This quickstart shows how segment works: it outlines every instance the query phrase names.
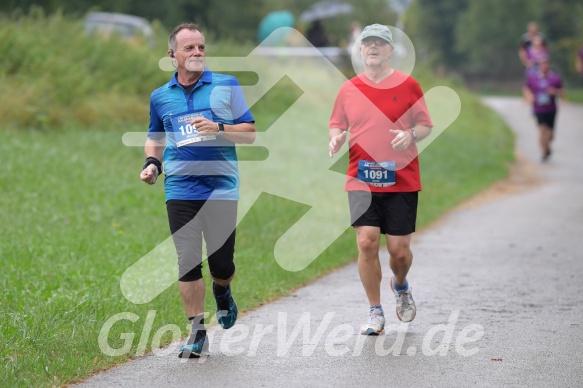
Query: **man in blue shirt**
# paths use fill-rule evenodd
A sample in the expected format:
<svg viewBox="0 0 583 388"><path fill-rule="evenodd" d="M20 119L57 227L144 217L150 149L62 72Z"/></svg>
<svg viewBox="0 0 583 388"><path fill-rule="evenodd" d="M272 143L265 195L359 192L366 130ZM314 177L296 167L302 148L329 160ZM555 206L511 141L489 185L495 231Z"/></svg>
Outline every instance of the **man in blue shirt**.
<svg viewBox="0 0 583 388"><path fill-rule="evenodd" d="M140 176L141 180L149 184L155 184L164 163L166 203L170 227L178 255L179 273L179 288L185 311L192 324L192 332L185 346L181 347L179 357L195 358L208 351L208 339L204 325L204 305L205 287L202 275L202 235L206 242L209 268L213 282L213 292L217 305L217 320L225 330L233 326L237 317L237 306L231 294L230 283L235 274L234 253L237 204L239 197L239 178L235 143L253 143L255 139L254 119L249 110L237 80L231 76L213 73L205 65L205 40L197 24L185 23L174 28L169 37L168 53L177 70L172 79L152 93L150 103L150 122L145 149L146 161Z"/></svg>

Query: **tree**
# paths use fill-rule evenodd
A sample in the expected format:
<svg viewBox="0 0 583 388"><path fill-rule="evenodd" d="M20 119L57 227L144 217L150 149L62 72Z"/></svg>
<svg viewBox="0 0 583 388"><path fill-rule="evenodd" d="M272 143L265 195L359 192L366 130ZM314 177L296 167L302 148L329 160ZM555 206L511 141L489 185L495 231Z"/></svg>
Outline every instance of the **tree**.
<svg viewBox="0 0 583 388"><path fill-rule="evenodd" d="M537 20L537 15L540 10L537 1L527 0L489 0L471 2L465 12L460 15L455 28L455 49L468 60L463 65L464 73L480 73L495 76L511 75L515 76L523 70L517 56L518 49L521 35L525 32L526 25L529 21Z"/></svg>
<svg viewBox="0 0 583 388"><path fill-rule="evenodd" d="M541 27L547 36L550 43L550 49L552 64L567 80L580 82L580 75L576 73L574 66L576 55L583 42L583 3L570 0L556 0L552 2L545 2L540 19Z"/></svg>
<svg viewBox="0 0 583 388"><path fill-rule="evenodd" d="M430 0L415 0L408 10L406 15L405 26L406 31L420 52L426 52L426 58L431 65L435 66L440 65L449 68L456 68L463 58L463 54L455 50L455 30L459 15L465 11L468 6L469 0L442 0L438 1Z"/></svg>

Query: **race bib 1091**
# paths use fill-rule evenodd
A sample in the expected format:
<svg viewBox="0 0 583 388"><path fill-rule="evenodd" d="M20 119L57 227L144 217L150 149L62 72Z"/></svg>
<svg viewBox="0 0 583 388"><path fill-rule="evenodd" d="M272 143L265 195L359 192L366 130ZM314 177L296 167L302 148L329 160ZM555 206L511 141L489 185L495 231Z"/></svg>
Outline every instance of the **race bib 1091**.
<svg viewBox="0 0 583 388"><path fill-rule="evenodd" d="M386 187L394 185L396 183L395 162L393 161L374 162L363 160L358 162L358 179L370 186L379 187Z"/></svg>

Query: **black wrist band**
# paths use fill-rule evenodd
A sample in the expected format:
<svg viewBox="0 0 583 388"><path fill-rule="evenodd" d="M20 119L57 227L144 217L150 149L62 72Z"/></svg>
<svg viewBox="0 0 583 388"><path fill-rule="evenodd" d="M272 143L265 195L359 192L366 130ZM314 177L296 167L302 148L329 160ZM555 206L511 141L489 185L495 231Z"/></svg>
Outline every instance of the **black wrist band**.
<svg viewBox="0 0 583 388"><path fill-rule="evenodd" d="M158 175L162 173L162 163L157 158L153 157L148 157L146 160L142 170L146 169L145 168L151 164L153 164L157 167L158 171Z"/></svg>

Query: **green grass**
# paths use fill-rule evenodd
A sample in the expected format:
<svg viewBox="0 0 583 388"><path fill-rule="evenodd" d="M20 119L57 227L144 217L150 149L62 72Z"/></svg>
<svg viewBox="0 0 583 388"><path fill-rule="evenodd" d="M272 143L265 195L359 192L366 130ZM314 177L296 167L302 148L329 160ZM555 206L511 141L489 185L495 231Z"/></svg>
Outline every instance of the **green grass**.
<svg viewBox="0 0 583 388"><path fill-rule="evenodd" d="M478 94L484 96L501 96L523 98L522 90L520 84L518 84L513 87L506 86L505 88L498 86L494 87L487 85L476 85L474 91ZM583 82L581 80L577 82L564 84L567 101L575 103L583 103Z"/></svg>
<svg viewBox="0 0 583 388"><path fill-rule="evenodd" d="M566 92L566 96L568 100L568 101L576 103L583 103L583 89L567 89Z"/></svg>
<svg viewBox="0 0 583 388"><path fill-rule="evenodd" d="M565 88L566 97L569 102L578 103L583 103L583 89L574 87L569 87L568 84ZM521 98L523 97L522 92L518 90L514 92L510 92L497 90L487 90L489 91L484 91L480 93L481 95L488 96L494 95L499 96L504 96Z"/></svg>
<svg viewBox="0 0 583 388"><path fill-rule="evenodd" d="M440 215L483 189L489 187L494 181L507 177L508 165L514 158L514 141L512 135L498 116L481 105L480 101L461 88L455 88L462 100L462 110L457 120L420 155L421 171L423 190L420 195L420 204L418 220L421 225L426 225Z"/></svg>
<svg viewBox="0 0 583 388"><path fill-rule="evenodd" d="M164 51L155 51L146 45L131 45L116 38L104 39L84 35L81 20L72 20L59 14L46 16L36 8L28 15L0 15L0 110L3 127L48 129L66 126L110 128L129 126L136 118L148 113L147 99L152 89L151 84L161 84L165 78L158 66L158 60Z"/></svg>
<svg viewBox="0 0 583 388"><path fill-rule="evenodd" d="M121 94L107 88L108 82L118 82L104 71L102 98L97 99L100 114L114 122L104 125L100 118L83 124L73 117L59 116L63 121L26 121L27 112L21 111L23 119L2 123L0 151L4 157L3 172L0 176L2 221L0 228L0 259L3 265L0 275L0 358L5 365L0 374L0 386L46 386L67 384L140 354L140 336L149 311L156 313L146 344L149 350L153 334L164 325L177 324L186 335L186 323L176 284L148 303L138 306L125 299L120 290L120 278L126 269L169 237L162 185L148 186L139 181L138 175L143 161L142 147L125 147L120 140L125 131L144 131L147 126L147 95L138 90ZM421 71L416 76L425 90L434 85L448 84L462 97L462 114L421 156L423 183L419 213L419 227L426 226L446 211L507 174L507 165L513 158L513 141L510 133L499 118L485 108L458 83L433 77ZM353 231L349 228L304 270L293 272L282 269L274 255L275 242L309 210L309 206L293 199L308 187L316 187L306 174L305 181L297 180L295 191L289 195L261 194L238 226L236 252L237 276L233 287L240 309L247 310L283 295L354 259L357 255ZM286 76L252 108L259 131L265 131L280 118L287 118L280 126L291 126L283 135L279 150L290 162L310 162L326 154L329 107L323 102L335 93L324 70L304 73L320 94L304 100L300 88ZM104 355L99 347L98 337L103 324L114 315L125 312L136 314L138 321L120 321L113 326L107 341L114 349L124 346L123 333L136 333L127 354L113 357ZM5 54L0 61L1 86L17 97L18 87L35 68L8 73ZM170 76L158 70L159 74L146 82L143 73L127 74L128 81L150 91ZM318 141L304 141L299 159L293 136L293 125L311 129L318 134ZM121 104L120 95L130 100L135 108L128 122L114 118ZM262 150L240 149L243 160L263 159ZM55 69L54 78L39 79L40 86L67 78ZM82 64L62 58L70 63L67 73L83 73ZM214 302L209 287L205 305L206 311L214 311ZM64 111L70 106L61 100L46 109ZM145 61L149 58L125 45L125 50ZM335 165L335 171L345 171L345 157ZM79 98L89 105L93 101L90 95L79 93ZM297 102L302 109L294 114L287 109ZM167 343L173 338L168 334L162 337L162 343ZM21 32L36 27L23 25ZM11 99L1 94L0 103ZM261 183L262 175L250 179ZM36 81L27 87L37 88Z"/></svg>

